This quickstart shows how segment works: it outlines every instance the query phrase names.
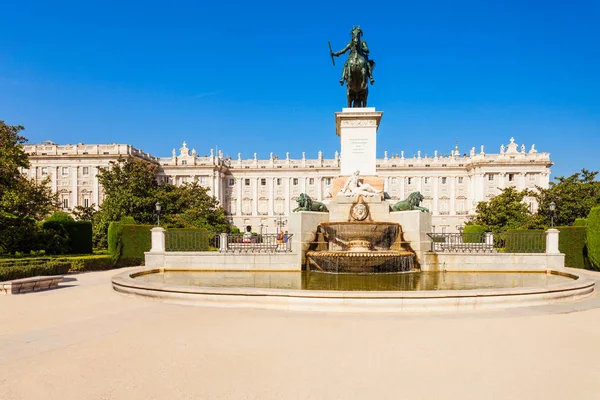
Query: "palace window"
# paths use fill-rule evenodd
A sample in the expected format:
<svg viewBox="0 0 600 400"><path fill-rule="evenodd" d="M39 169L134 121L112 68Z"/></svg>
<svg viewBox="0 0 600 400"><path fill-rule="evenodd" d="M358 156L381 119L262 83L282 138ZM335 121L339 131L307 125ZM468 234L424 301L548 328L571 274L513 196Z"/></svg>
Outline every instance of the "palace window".
<svg viewBox="0 0 600 400"><path fill-rule="evenodd" d="M331 183L331 178L324 178L324 184L326 185L330 185Z"/></svg>
<svg viewBox="0 0 600 400"><path fill-rule="evenodd" d="M228 182L229 186L234 186L235 182L235 179L231 178L227 180L229 181Z"/></svg>
<svg viewBox="0 0 600 400"><path fill-rule="evenodd" d="M62 175L64 176L68 175L68 167L62 167Z"/></svg>
<svg viewBox="0 0 600 400"><path fill-rule="evenodd" d="M83 175L88 175L89 173L89 167L83 167L82 171Z"/></svg>
<svg viewBox="0 0 600 400"><path fill-rule="evenodd" d="M429 177L425 177L424 179L424 183L427 184L429 183L430 179Z"/></svg>
<svg viewBox="0 0 600 400"><path fill-rule="evenodd" d="M441 182L442 184L446 184L447 183L447 179L446 177L442 177Z"/></svg>
<svg viewBox="0 0 600 400"><path fill-rule="evenodd" d="M508 174L508 178L509 182L513 182L514 180L514 174L510 173L512 174Z"/></svg>
<svg viewBox="0 0 600 400"><path fill-rule="evenodd" d="M281 186L282 182L282 179L281 178L277 178L276 181L277 186Z"/></svg>
<svg viewBox="0 0 600 400"><path fill-rule="evenodd" d="M42 167L41 170L41 175L48 175L48 168L46 167Z"/></svg>
<svg viewBox="0 0 600 400"><path fill-rule="evenodd" d="M396 177L392 177L391 180L391 184L394 185L397 183L397 179Z"/></svg>
<svg viewBox="0 0 600 400"><path fill-rule="evenodd" d="M89 200L88 198L84 198L83 200L84 204L84 207L89 207Z"/></svg>
<svg viewBox="0 0 600 400"><path fill-rule="evenodd" d="M458 177L458 183L461 184L463 183L464 178L462 177Z"/></svg>
<svg viewBox="0 0 600 400"><path fill-rule="evenodd" d="M261 186L266 186L266 178L261 178L260 182L261 184Z"/></svg>
<svg viewBox="0 0 600 400"><path fill-rule="evenodd" d="M181 165L187 165L187 160L182 160L181 163Z"/></svg>
<svg viewBox="0 0 600 400"><path fill-rule="evenodd" d="M200 184L206 184L207 182L207 177L205 176L200 176L200 179L199 177Z"/></svg>
<svg viewBox="0 0 600 400"><path fill-rule="evenodd" d="M296 186L298 185L298 178L293 178L293 185Z"/></svg>
<svg viewBox="0 0 600 400"><path fill-rule="evenodd" d="M410 177L406 179L408 180L407 181L408 185L411 185L412 183L412 178Z"/></svg>
<svg viewBox="0 0 600 400"><path fill-rule="evenodd" d="M69 207L69 199L67 198L63 198L63 209L68 209Z"/></svg>
<svg viewBox="0 0 600 400"><path fill-rule="evenodd" d="M244 185L246 186L250 186L250 180L251 179L247 178L245 179L244 180Z"/></svg>
<svg viewBox="0 0 600 400"><path fill-rule="evenodd" d="M314 178L309 178L309 184L312 185L314 184Z"/></svg>
<svg viewBox="0 0 600 400"><path fill-rule="evenodd" d="M488 179L489 181L493 181L494 179L494 174L488 174Z"/></svg>

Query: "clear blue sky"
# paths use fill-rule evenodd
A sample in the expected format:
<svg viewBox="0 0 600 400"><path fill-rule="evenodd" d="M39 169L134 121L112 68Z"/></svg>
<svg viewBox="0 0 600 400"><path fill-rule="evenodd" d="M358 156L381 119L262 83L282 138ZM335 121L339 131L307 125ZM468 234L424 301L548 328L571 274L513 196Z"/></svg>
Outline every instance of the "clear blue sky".
<svg viewBox="0 0 600 400"><path fill-rule="evenodd" d="M128 143L158 156L166 156L184 140L201 154L216 146L235 158L239 151L248 159L255 151L264 159L271 151L283 158L287 150L296 158L304 151L313 159L321 149L328 158L339 148L332 115L345 105L345 90L338 85L343 58L333 68L328 53L327 40L337 51L347 43L352 25L361 25L377 66L374 72L377 83L370 91L369 104L384 112L378 140L378 152L414 154L419 148L424 154L449 153L458 138L461 153L483 144L488 152L496 152L514 136L517 143L549 152L556 163L552 175L568 175L583 168L600 169L600 1L576 2L507 0L474 1L346 2L308 1L299 2L207 1L131 2L32 1L4 2L0 27L0 120L26 126L25 134L33 143L49 140L59 143Z"/></svg>

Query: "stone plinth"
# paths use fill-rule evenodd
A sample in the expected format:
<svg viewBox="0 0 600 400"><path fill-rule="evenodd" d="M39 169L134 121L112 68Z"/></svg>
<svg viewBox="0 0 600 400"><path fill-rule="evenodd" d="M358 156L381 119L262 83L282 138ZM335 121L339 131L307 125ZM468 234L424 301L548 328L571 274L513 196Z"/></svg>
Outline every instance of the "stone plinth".
<svg viewBox="0 0 600 400"><path fill-rule="evenodd" d="M358 195L348 196L340 195L329 203L328 207L330 211L329 222L338 222L351 221L350 212L352 205L358 202ZM382 200L381 196L376 195L372 197L368 196L363 196L364 202L369 207L369 217L364 221L382 222L389 221L389 204L385 201Z"/></svg>
<svg viewBox="0 0 600 400"><path fill-rule="evenodd" d="M345 108L340 112L336 112L336 134L340 136L341 144L341 175L350 175L359 169L362 175L376 175L376 135L383 113L367 107L368 108Z"/></svg>
<svg viewBox="0 0 600 400"><path fill-rule="evenodd" d="M317 227L320 223L329 221L330 213L303 211L298 212L291 212L289 219L290 223L289 228L289 232L293 234L292 247L292 252L297 258L297 265L300 266L306 264L305 255L311 243L315 240Z"/></svg>
<svg viewBox="0 0 600 400"><path fill-rule="evenodd" d="M407 211L389 212L389 221L398 223L401 225L403 234L403 241L408 242L411 248L416 254L418 261L421 265L425 263L425 253L431 249L431 241L427 234L427 233L431 233L432 225L431 221L432 217L431 213L416 210L412 211Z"/></svg>

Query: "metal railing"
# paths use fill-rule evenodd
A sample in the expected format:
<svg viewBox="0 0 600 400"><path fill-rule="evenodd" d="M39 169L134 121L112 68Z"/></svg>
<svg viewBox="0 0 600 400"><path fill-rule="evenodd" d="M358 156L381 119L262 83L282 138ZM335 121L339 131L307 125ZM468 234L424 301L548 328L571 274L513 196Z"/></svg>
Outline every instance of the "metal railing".
<svg viewBox="0 0 600 400"><path fill-rule="evenodd" d="M471 253L491 253L495 252L492 235L487 233L428 233L427 235L432 239L431 248L431 252L448 252Z"/></svg>
<svg viewBox="0 0 600 400"><path fill-rule="evenodd" d="M494 253L498 252L509 253L544 253L546 250L546 232L533 231L535 232L507 232L499 234L485 233L427 233L431 240L431 252L437 252L478 253Z"/></svg>
<svg viewBox="0 0 600 400"><path fill-rule="evenodd" d="M171 251L217 251L220 247L220 235L215 233L209 232L202 230L167 230L165 233L165 249L167 252Z"/></svg>
<svg viewBox="0 0 600 400"><path fill-rule="evenodd" d="M244 234L228 234L226 246L222 244L220 251L224 252L257 253L268 253L291 252L292 246L292 240L293 234L287 234L281 237L276 234L264 234L260 235Z"/></svg>
<svg viewBox="0 0 600 400"><path fill-rule="evenodd" d="M220 234L209 232L202 230L167 230L165 233L165 250L168 252L189 252L212 251L239 253L269 253L292 252L292 234L287 234L281 237L276 234L267 234L259 235L247 233L245 234L230 234L224 233Z"/></svg>

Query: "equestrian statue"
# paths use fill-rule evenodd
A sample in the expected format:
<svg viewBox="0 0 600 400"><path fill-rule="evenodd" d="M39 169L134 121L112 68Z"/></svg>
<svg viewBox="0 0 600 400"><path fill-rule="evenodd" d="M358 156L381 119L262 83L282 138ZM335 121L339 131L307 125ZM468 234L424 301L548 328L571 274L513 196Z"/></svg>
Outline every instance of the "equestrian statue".
<svg viewBox="0 0 600 400"><path fill-rule="evenodd" d="M372 86L375 82L372 73L376 63L372 60L369 60L369 50L366 42L361 39L363 33L360 27L354 27L351 32L352 39L343 49L338 52L333 52L329 43L329 47L333 65L335 66L334 57L338 57L350 50L349 56L345 63L339 85L343 85L346 81L346 91L348 104L348 108L355 107L367 107L368 85L369 81Z"/></svg>

